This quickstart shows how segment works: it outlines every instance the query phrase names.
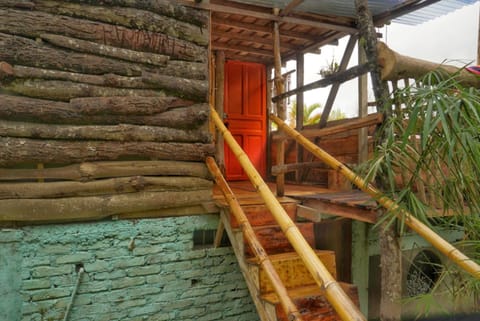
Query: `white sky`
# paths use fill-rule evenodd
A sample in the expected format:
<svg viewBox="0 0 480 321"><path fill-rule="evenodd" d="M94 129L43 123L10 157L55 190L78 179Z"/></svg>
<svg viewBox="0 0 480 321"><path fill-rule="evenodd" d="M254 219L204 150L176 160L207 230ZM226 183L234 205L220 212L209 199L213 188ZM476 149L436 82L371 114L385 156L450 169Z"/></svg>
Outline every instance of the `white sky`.
<svg viewBox="0 0 480 321"><path fill-rule="evenodd" d="M377 30L384 35L382 41L387 43L390 48L401 54L440 63L447 61L451 64L462 66L469 64L476 64L479 17L479 2L416 26L410 26L395 23ZM321 78L318 74L319 70L323 68L331 61L334 55L336 62L340 61L348 38L343 38L337 46L324 46L320 55L306 54L305 59L305 85ZM357 116L357 81L353 80L342 85L336 99L333 109L340 109L350 117ZM305 103L308 105L319 102L323 107L330 87L311 91L305 93ZM355 49L349 67L357 65L357 53ZM286 70L296 69L294 62L288 62ZM373 100L372 96L369 100Z"/></svg>

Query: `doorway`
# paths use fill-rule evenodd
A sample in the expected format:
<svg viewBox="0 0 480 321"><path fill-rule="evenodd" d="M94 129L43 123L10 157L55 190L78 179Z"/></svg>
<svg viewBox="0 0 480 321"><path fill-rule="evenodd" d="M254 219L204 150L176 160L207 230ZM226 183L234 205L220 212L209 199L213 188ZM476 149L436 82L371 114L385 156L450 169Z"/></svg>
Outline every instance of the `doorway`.
<svg viewBox="0 0 480 321"><path fill-rule="evenodd" d="M254 63L235 61L227 61L225 64L225 82L224 103L225 123L233 136L246 153L259 173L265 178L266 173L266 134L267 130L266 111L266 70L265 65ZM236 180L247 180L248 178L228 146L225 146L225 154L226 178L231 181Z"/></svg>

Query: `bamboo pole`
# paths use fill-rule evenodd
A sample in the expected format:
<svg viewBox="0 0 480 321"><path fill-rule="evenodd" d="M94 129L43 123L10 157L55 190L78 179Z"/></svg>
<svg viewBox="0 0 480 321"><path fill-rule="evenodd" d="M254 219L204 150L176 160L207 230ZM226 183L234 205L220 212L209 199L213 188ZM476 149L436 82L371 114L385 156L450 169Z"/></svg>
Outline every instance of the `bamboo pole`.
<svg viewBox="0 0 480 321"><path fill-rule="evenodd" d="M272 263L265 250L256 236L255 233L238 201L227 183L215 161L212 157L207 157L206 163L216 182L220 188L231 210L239 224L240 227L248 244L259 261L261 266L265 271L273 286L274 290L278 296L282 306L289 320L293 321L296 320L301 321L302 319L300 314L289 296L286 289Z"/></svg>
<svg viewBox="0 0 480 321"><path fill-rule="evenodd" d="M295 224L288 215L268 186L263 180L258 172L250 161L247 155L241 148L225 126L213 107L211 107L211 117L225 141L230 147L234 154L256 189L264 201L266 206L270 211L293 247L300 257L316 282L321 288L325 289L325 294L327 299L343 320L350 321L365 321L366 319L329 272L325 266L320 260L303 236Z"/></svg>
<svg viewBox="0 0 480 321"><path fill-rule="evenodd" d="M280 128L317 157L322 160L333 169L338 171L350 181L377 201L381 205L389 211L394 212L398 218L403 218L405 222L408 226L460 267L476 278L480 280L480 266L452 245L446 241L424 224L417 219L409 212L402 208L391 199L384 195L380 191L370 184L322 149L314 144L299 133L287 125L279 118L270 113L270 119L276 123Z"/></svg>

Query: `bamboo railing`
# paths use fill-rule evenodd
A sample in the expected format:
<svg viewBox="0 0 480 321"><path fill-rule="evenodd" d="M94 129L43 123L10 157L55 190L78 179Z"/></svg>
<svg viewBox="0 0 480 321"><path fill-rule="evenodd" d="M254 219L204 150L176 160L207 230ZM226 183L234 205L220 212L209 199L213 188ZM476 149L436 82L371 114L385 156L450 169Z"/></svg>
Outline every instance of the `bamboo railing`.
<svg viewBox="0 0 480 321"><path fill-rule="evenodd" d="M321 160L323 161L333 169L338 171L359 188L368 194L387 210L394 212L397 217L403 219L407 225L448 258L475 278L480 279L480 266L455 247L442 238L432 230L413 216L410 212L402 208L391 199L382 193L372 185L368 183L332 156L287 125L277 116L270 114L270 119L276 123L278 127Z"/></svg>
<svg viewBox="0 0 480 321"><path fill-rule="evenodd" d="M219 131L239 162L257 191L264 201L266 206L269 210L281 228L283 232L311 274L316 283L325 290L325 295L327 299L342 319L346 321L366 321L366 319L357 307L346 294L315 253L277 199L268 186L263 180L261 176L250 161L248 157L225 126L215 109L211 106L210 108L211 118Z"/></svg>
<svg viewBox="0 0 480 321"><path fill-rule="evenodd" d="M292 300L288 295L287 291L272 263L265 250L256 236L255 233L238 201L227 183L214 159L211 157L207 157L206 162L207 166L212 174L218 186L221 190L230 208L231 213L233 214L238 222L246 241L252 250L255 256L259 261L260 265L265 271L272 285L289 320L294 321L300 321L302 320L301 316Z"/></svg>

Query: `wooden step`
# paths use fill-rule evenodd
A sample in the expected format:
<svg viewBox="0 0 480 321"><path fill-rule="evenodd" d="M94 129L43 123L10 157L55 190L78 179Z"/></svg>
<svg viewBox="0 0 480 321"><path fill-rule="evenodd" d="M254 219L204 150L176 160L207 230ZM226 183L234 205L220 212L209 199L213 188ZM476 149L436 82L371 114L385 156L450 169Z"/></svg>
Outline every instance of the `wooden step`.
<svg viewBox="0 0 480 321"><path fill-rule="evenodd" d="M264 226L258 226L253 228L258 239L264 248L266 252L270 255L287 252L294 252L293 248L281 229L278 225L268 225ZM310 222L304 222L302 223L296 223L298 228L308 243L313 247L315 243L314 230L314 223ZM253 253L248 245L245 245L245 253L246 257L253 257Z"/></svg>
<svg viewBox="0 0 480 321"><path fill-rule="evenodd" d="M244 212L248 219L251 226L273 225L277 224L273 216L267 208L265 207L264 202L258 199L250 201L242 200L242 208ZM279 200L285 210L291 219L295 221L297 205L297 201L287 198L279 198ZM238 223L233 214L230 214L230 220L232 228L237 228L239 227Z"/></svg>
<svg viewBox="0 0 480 321"><path fill-rule="evenodd" d="M290 252L268 256L283 283L287 289L310 285L316 285L315 281L299 256L296 252ZM266 273L255 257L251 259L247 260L250 272L254 275L258 275L257 280L258 284L257 285L262 295L274 291L273 287ZM316 254L335 279L336 277L336 271L335 254L333 251L321 250L315 250Z"/></svg>
<svg viewBox="0 0 480 321"><path fill-rule="evenodd" d="M288 291L289 295L301 314L304 321L340 321L342 320L325 297L325 292L316 285L295 288ZM266 309L269 315L276 315L276 321L289 321L281 306L278 298L275 292L260 296L264 300ZM357 287L351 284L344 283L340 283L341 287L357 306L359 305L358 294Z"/></svg>

